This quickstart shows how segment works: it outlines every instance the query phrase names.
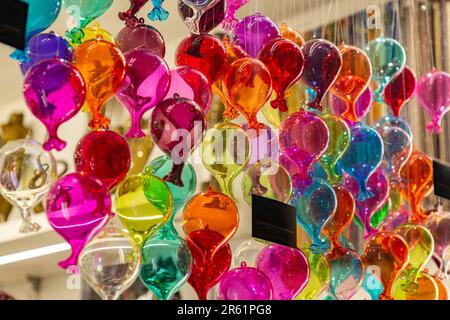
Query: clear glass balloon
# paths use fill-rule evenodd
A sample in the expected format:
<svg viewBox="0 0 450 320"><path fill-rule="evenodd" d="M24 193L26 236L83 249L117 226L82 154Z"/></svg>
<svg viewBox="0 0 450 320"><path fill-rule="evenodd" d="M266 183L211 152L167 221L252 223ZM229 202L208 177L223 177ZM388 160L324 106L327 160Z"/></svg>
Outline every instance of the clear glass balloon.
<svg viewBox="0 0 450 320"><path fill-rule="evenodd" d="M246 263L247 266L252 267L256 267L256 259L260 251L268 245L260 241L253 239L255 238L251 238L243 242L238 246L233 255L232 268L236 268L240 267L242 263Z"/></svg>

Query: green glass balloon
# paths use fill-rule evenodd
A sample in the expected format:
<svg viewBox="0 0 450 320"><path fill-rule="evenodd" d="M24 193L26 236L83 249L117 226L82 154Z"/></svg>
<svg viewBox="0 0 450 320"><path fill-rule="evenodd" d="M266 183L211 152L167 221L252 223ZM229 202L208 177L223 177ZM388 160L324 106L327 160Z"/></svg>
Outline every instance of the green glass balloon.
<svg viewBox="0 0 450 320"><path fill-rule="evenodd" d="M182 286L186 283L192 271L193 261L188 245L173 229L171 223L160 229L157 233L146 240L142 248L142 264L140 274L140 279L148 289L152 291L159 300L169 300L173 294L180 290Z"/></svg>
<svg viewBox="0 0 450 320"><path fill-rule="evenodd" d="M348 126L346 122L340 116L330 114L326 114L320 117L323 119L326 124L329 130L330 135L328 147L326 151L319 160L319 162L322 167L326 172L328 177L328 181L333 185L338 184L342 177L336 173L335 168L338 161L342 156L348 147L350 143L351 134Z"/></svg>
<svg viewBox="0 0 450 320"><path fill-rule="evenodd" d="M372 65L372 78L375 82L377 86L374 95L376 101L382 103L384 100L384 90L388 83L399 73L403 70L406 64L406 53L402 45L397 41L393 39L385 37L378 37L368 43L367 49L367 53Z"/></svg>
<svg viewBox="0 0 450 320"><path fill-rule="evenodd" d="M374 214L371 218L370 223L373 228L377 229L379 226L384 220L387 217L391 210L391 203L390 198L383 206L383 207Z"/></svg>

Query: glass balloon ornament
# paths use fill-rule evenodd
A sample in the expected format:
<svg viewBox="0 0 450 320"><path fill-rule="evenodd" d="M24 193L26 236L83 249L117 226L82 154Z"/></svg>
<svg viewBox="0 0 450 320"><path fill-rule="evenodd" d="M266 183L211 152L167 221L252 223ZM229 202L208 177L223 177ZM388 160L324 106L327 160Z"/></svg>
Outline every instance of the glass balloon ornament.
<svg viewBox="0 0 450 320"><path fill-rule="evenodd" d="M127 177L117 188L114 199L114 210L122 224L133 237L138 244L142 246L147 238L152 235L166 223L173 211L173 200L170 190L163 180L147 172Z"/></svg>
<svg viewBox="0 0 450 320"><path fill-rule="evenodd" d="M291 179L288 172L279 164L270 160L261 160L246 169L242 182L242 190L245 201L251 206L252 200L252 195L256 195L275 200L286 203L290 200L293 190Z"/></svg>
<svg viewBox="0 0 450 320"><path fill-rule="evenodd" d="M22 221L19 232L24 233L34 232L39 230L41 226L32 221L32 209L44 196L57 178L56 167L56 162L52 154L44 150L40 144L33 140L28 139L12 140L4 145L0 150L0 192L5 199L20 210Z"/></svg>
<svg viewBox="0 0 450 320"><path fill-rule="evenodd" d="M393 296L394 300L439 300L439 288L437 284L435 279L430 275L425 272L420 271L418 275L415 283L412 289L404 290L404 286L408 281L402 274L395 283L393 289Z"/></svg>
<svg viewBox="0 0 450 320"><path fill-rule="evenodd" d="M307 257L310 271L309 280L306 286L295 298L295 300L315 300L325 291L329 284L330 280L330 268L328 264L327 260L325 256L321 254L315 254L307 246L301 249Z"/></svg>
<svg viewBox="0 0 450 320"><path fill-rule="evenodd" d="M49 137L43 146L45 150L49 151L53 149L60 151L65 148L66 142L62 140L57 136L57 132L60 125L74 117L80 110L85 100L86 92L86 87L82 76L79 71L68 62L57 59L50 59L42 62L31 68L24 79L23 92L28 107L36 118L40 120L48 130Z"/></svg>
<svg viewBox="0 0 450 320"><path fill-rule="evenodd" d="M162 179L183 188L183 183L181 176L185 162L190 155L201 141L206 131L206 123L205 114L202 108L193 101L183 98L177 97L165 100L159 104L153 109L150 122L150 129L151 135L156 145L166 154L171 157L173 164L171 172Z"/></svg>
<svg viewBox="0 0 450 320"><path fill-rule="evenodd" d="M280 27L280 34L281 38L287 39L293 42L299 46L300 47L304 46L305 41L302 35L297 31L290 27L285 23L281 23L283 24Z"/></svg>
<svg viewBox="0 0 450 320"><path fill-rule="evenodd" d="M450 263L450 213L446 212L434 212L426 219L425 225L433 236L434 242L434 249L433 258L435 258L438 263L438 269L437 277L442 280L448 279L448 274Z"/></svg>
<svg viewBox="0 0 450 320"><path fill-rule="evenodd" d="M129 288L135 281L138 275L141 262L141 249L131 236L119 229L112 220L84 247L78 259L78 264L82 278L103 300L117 300L123 292Z"/></svg>
<svg viewBox="0 0 450 320"><path fill-rule="evenodd" d="M129 146L131 154L131 161L130 168L128 171L127 176L135 175L141 172L147 164L154 146L154 143L152 139L149 135L145 135L145 137L141 138L125 138Z"/></svg>
<svg viewBox="0 0 450 320"><path fill-rule="evenodd" d="M154 235L148 238L143 245L142 250L142 264L140 272L140 278L147 288L151 290L159 300L169 300L188 280L191 274L193 266L193 262L189 248L186 242L175 232L170 228L164 227Z"/></svg>
<svg viewBox="0 0 450 320"><path fill-rule="evenodd" d="M207 114L211 106L212 98L212 90L207 78L200 72L188 66L179 66L170 71L170 86L166 95L166 99L178 96L195 101Z"/></svg>
<svg viewBox="0 0 450 320"><path fill-rule="evenodd" d="M273 39L280 38L280 31L277 25L272 20L256 11L256 14L245 17L236 24L233 31L235 42L237 44L248 53L251 58L256 58L264 45L269 41Z"/></svg>
<svg viewBox="0 0 450 320"><path fill-rule="evenodd" d="M383 291L379 296L379 300L392 300L392 288L395 281L399 275L407 265L409 260L408 249L409 251L408 245L402 237L392 232L380 232L372 235L367 239L364 245L362 257L365 265L367 268L371 267L376 269L377 276L380 280L383 287Z"/></svg>
<svg viewBox="0 0 450 320"><path fill-rule="evenodd" d="M224 194L217 192L210 188L208 191L198 194L192 198L186 205L183 212L183 219L182 226L185 233L192 243L197 246L202 253L205 261L211 260L216 252L226 245L235 234L239 223L239 212L237 206L229 197ZM217 233L217 236L211 236L211 239L201 237L196 233L200 233L205 230ZM205 236L210 235L206 231ZM221 238L217 238L220 234Z"/></svg>
<svg viewBox="0 0 450 320"><path fill-rule="evenodd" d="M388 177L391 182L395 184L400 183L401 179L400 176L400 172L403 167L406 163L411 155L413 148L413 144L410 136L402 129L397 127L393 127L388 129L383 132L382 136L384 147L384 152L382 166Z"/></svg>
<svg viewBox="0 0 450 320"><path fill-rule="evenodd" d="M26 59L19 62L22 73L25 75L28 70L42 61L54 58L61 59L67 61L71 61L72 52L72 48L67 40L60 36L52 32L48 33L42 33L34 35L28 42L26 50Z"/></svg>
<svg viewBox="0 0 450 320"><path fill-rule="evenodd" d="M109 190L113 190L126 176L131 164L131 153L127 141L120 135L113 131L106 130L91 132L82 137L77 144L74 154L74 160L76 171L80 172L84 172L101 180L104 185Z"/></svg>
<svg viewBox="0 0 450 320"><path fill-rule="evenodd" d="M308 102L308 107L314 109L321 111L322 109L322 102L326 94L337 78L342 67L343 62L341 54L338 48L332 43L323 39L312 39L302 46L305 62L303 73L301 79L307 86L313 89L316 93L315 100Z"/></svg>
<svg viewBox="0 0 450 320"><path fill-rule="evenodd" d="M256 264L257 268L266 274L272 284L274 300L291 300L303 290L309 279L309 269L308 260L301 250L279 245L273 244L261 250L256 259Z"/></svg>
<svg viewBox="0 0 450 320"><path fill-rule="evenodd" d="M358 184L359 191L357 197L357 201L363 201L373 196L372 192L367 189L367 181L372 174L381 164L383 156L383 141L379 133L361 122L359 122L351 128L351 137L350 144L341 158L338 165L348 174L355 179Z"/></svg>
<svg viewBox="0 0 450 320"><path fill-rule="evenodd" d="M114 37L111 33L100 27L100 25L98 22L94 22L90 26L83 29L83 33L84 35L82 39L81 38L80 43L74 43L70 42L71 46L75 47L81 43L91 40L97 39L101 39L112 43L116 43Z"/></svg>
<svg viewBox="0 0 450 320"><path fill-rule="evenodd" d="M382 103L383 101L383 94L386 87L406 66L406 53L402 45L394 39L381 36L369 42L367 45L366 51L372 65L372 79L375 83L376 88L374 92L375 101Z"/></svg>
<svg viewBox="0 0 450 320"><path fill-rule="evenodd" d="M178 0L178 10L181 17L191 33L192 34L197 34L208 33L222 22L225 16L226 4L225 0Z"/></svg>
<svg viewBox="0 0 450 320"><path fill-rule="evenodd" d="M432 120L426 127L428 131L435 134L439 134L441 131L441 123L442 119L449 110L450 112L450 74L440 71L432 70L432 71L423 76L419 81L417 87L417 96L421 105L427 113L431 116Z"/></svg>
<svg viewBox="0 0 450 320"><path fill-rule="evenodd" d="M163 4L165 0L152 0L153 8L147 15L150 20L155 21L166 21L169 16L169 12L163 8Z"/></svg>
<svg viewBox="0 0 450 320"><path fill-rule="evenodd" d="M125 79L116 93L117 98L126 108L130 114L131 118L131 126L129 130L125 135L128 138L143 138L145 135L141 128L141 120L145 112L156 106L159 103L164 100L169 89L171 78L169 68L164 60L149 50L143 49L135 49L125 54L126 64L126 74Z"/></svg>
<svg viewBox="0 0 450 320"><path fill-rule="evenodd" d="M244 6L250 1L248 0L229 0L227 1L226 10L226 15L222 25L225 31L231 31L239 21L236 17L236 14L239 9Z"/></svg>
<svg viewBox="0 0 450 320"><path fill-rule="evenodd" d="M46 203L48 221L55 231L71 245L72 251L70 257L63 261L59 262L59 266L65 269L76 264L79 256L85 245L104 227L111 215L111 199L108 191L101 181L83 172L79 173L70 173L58 179L53 185L48 193Z"/></svg>
<svg viewBox="0 0 450 320"><path fill-rule="evenodd" d="M449 300L449 289L446 284L441 280L435 276L432 276L432 277L436 284L438 288L439 293L438 295L438 299L436 300L442 300L446 301Z"/></svg>
<svg viewBox="0 0 450 320"><path fill-rule="evenodd" d="M123 11L119 12L118 16L120 20L125 21L127 26L134 27L138 22L139 24L139 18L136 17L136 15L141 9L148 1L149 0L130 0L130 7L127 11Z"/></svg>
<svg viewBox="0 0 450 320"><path fill-rule="evenodd" d="M243 262L250 267L256 267L256 260L258 255L261 250L267 246L267 244L252 237L250 237L249 240L246 240L240 243L236 250L234 250L233 257L233 267L236 268L240 267Z"/></svg>
<svg viewBox="0 0 450 320"><path fill-rule="evenodd" d="M242 128L234 124L226 122L222 122L215 125L212 129L208 131L202 143L201 150L202 162L205 167L218 182L222 192L234 200L232 184L237 175L243 171L249 161L250 153L250 142L248 136Z"/></svg>
<svg viewBox="0 0 450 320"><path fill-rule="evenodd" d="M386 104L391 108L392 114L396 117L400 117L400 112L403 107L406 103L411 100L415 93L417 84L417 80L415 75L413 71L406 65L405 68L390 82L389 82L384 91L384 100Z"/></svg>
<svg viewBox="0 0 450 320"><path fill-rule="evenodd" d="M364 118L368 113L372 104L373 95L371 90L369 86L358 98L356 101L355 106L356 115L358 119ZM334 114L340 116L347 110L347 106L343 100L338 97L331 94L330 96L329 103ZM347 120L348 125L353 127L354 123Z"/></svg>
<svg viewBox="0 0 450 320"><path fill-rule="evenodd" d="M256 268L248 267L244 261L240 267L226 272L221 278L218 287L217 300L272 300L273 293L271 281L268 278L264 272Z"/></svg>
<svg viewBox="0 0 450 320"><path fill-rule="evenodd" d="M333 95L337 96L346 103L347 109L340 115L351 122L357 122L358 120L356 109L356 103L358 99L369 86L372 74L371 62L363 50L353 46L343 44L339 47L342 58L342 66L338 75L335 81L331 86L330 91Z"/></svg>
<svg viewBox="0 0 450 320"><path fill-rule="evenodd" d="M379 300L379 295L383 292L383 288L382 284L377 276L377 272L378 268L376 267L371 266L366 268L363 282L362 287L370 296L372 300Z"/></svg>
<svg viewBox="0 0 450 320"><path fill-rule="evenodd" d="M341 176L337 174L335 169L339 159L341 158L348 147L349 146L351 137L349 128L345 121L340 117L332 114L325 114L320 117L324 121L328 128L329 134L329 141L328 146L325 152L318 161L327 174L327 179L333 186L340 182Z"/></svg>
<svg viewBox="0 0 450 320"><path fill-rule="evenodd" d="M272 86L277 95L275 99L271 101L271 106L275 109L280 109L280 111L284 112L288 111L286 100L287 91L299 80L302 74L304 66L304 57L301 48L293 42L289 40L281 38L277 38L266 42L258 55L258 59L265 64L270 73L272 80Z"/></svg>
<svg viewBox="0 0 450 320"><path fill-rule="evenodd" d="M337 207L337 199L333 187L323 179L313 178L312 183L301 195L297 196L294 190L294 195L290 203L297 208L297 221L308 234L312 241L310 248L313 253L324 253L330 248L328 241L322 238L322 229L335 214Z"/></svg>
<svg viewBox="0 0 450 320"><path fill-rule="evenodd" d="M280 128L279 140L281 152L291 161L298 171L292 177L294 188L301 192L311 184L311 178L308 173L312 165L326 152L329 142L329 130L326 124L320 117L313 113L302 110L293 114L283 121Z"/></svg>
<svg viewBox="0 0 450 320"><path fill-rule="evenodd" d="M401 129L407 133L411 139L411 141L413 140L413 136L412 129L409 123L405 120L399 117L396 117L391 114L389 114L377 120L373 126L373 128L379 132L382 137L385 131L392 128L393 127L397 127Z"/></svg>
<svg viewBox="0 0 450 320"><path fill-rule="evenodd" d="M261 125L261 128L257 129L250 128L248 124L243 124L242 128L248 136L250 143L250 158L246 167L247 168L258 161L267 160L279 161L279 144L277 134L268 126L264 124Z"/></svg>
<svg viewBox="0 0 450 320"><path fill-rule="evenodd" d="M87 41L81 44L74 49L72 64L79 70L85 81L86 89L86 100L92 115L89 125L93 130L104 129L108 128L110 120L101 114L102 108L106 101L113 96L120 87L125 78L126 72L126 62L125 58L119 49L114 44L104 40L98 39Z"/></svg>
<svg viewBox="0 0 450 320"><path fill-rule="evenodd" d="M257 121L257 115L260 110L269 99L272 91L272 79L269 71L265 65L258 60L251 58L243 58L235 61L229 66L224 76L222 85L224 94L230 104L242 114L246 119L251 129L258 129L264 127Z"/></svg>
<svg viewBox="0 0 450 320"><path fill-rule="evenodd" d="M163 59L166 51L165 42L160 32L155 28L149 25L143 24L145 23L141 23L134 27L130 27L126 26L119 31L115 38L116 43L120 50L125 54L129 51L140 48L149 50Z"/></svg>

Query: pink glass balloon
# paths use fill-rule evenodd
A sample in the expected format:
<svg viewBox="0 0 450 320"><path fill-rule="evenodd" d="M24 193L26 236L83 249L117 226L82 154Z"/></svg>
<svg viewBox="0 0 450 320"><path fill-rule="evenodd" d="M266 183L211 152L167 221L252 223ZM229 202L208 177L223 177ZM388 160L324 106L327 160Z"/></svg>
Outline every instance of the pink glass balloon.
<svg viewBox="0 0 450 320"><path fill-rule="evenodd" d="M149 25L143 24L139 24L134 27L129 27L127 26L120 30L115 39L116 43L119 48L124 54L134 49L139 48L144 48L151 51L160 57L164 58L166 49L164 40L162 36L158 30L153 27Z"/></svg>
<svg viewBox="0 0 450 320"><path fill-rule="evenodd" d="M357 99L355 109L356 109L357 117L360 119L364 118L368 113L372 103L373 95L371 89L367 88L359 98ZM330 104L331 108L336 115L341 116L343 112L345 112L347 108L346 103L336 96L330 94ZM345 119L349 125L354 125L354 123Z"/></svg>
<svg viewBox="0 0 450 320"><path fill-rule="evenodd" d="M171 80L170 87L166 95L166 99L172 98L176 96L192 100L196 102L200 106L201 106L205 113L209 111L212 99L212 90L208 80L202 73L188 66L180 66L170 71Z"/></svg>
<svg viewBox="0 0 450 320"><path fill-rule="evenodd" d="M47 199L47 217L51 226L72 246L72 255L67 259L58 264L65 269L72 265L76 265L78 257L83 248L88 241L99 232L102 227L106 224L111 213L111 201L109 192L106 188L100 181L84 173L72 173L62 177L53 185L48 194Z"/></svg>
<svg viewBox="0 0 450 320"><path fill-rule="evenodd" d="M421 78L417 86L417 96L422 106L429 114L432 118L432 120L427 126L427 130L435 134L439 134L441 131L441 122L443 117L450 109L450 74L440 71L433 70Z"/></svg>
<svg viewBox="0 0 450 320"><path fill-rule="evenodd" d="M126 61L126 78L116 94L117 99L127 108L131 116L131 126L129 130L125 135L129 138L140 138L145 137L145 133L141 130L141 120L144 113L158 104L165 98L170 85L170 72L168 67L164 60L149 50L140 48L130 51L125 55Z"/></svg>
<svg viewBox="0 0 450 320"><path fill-rule="evenodd" d="M252 267L247 267L245 262L243 262L240 267L226 272L222 277L219 284L217 296L218 300L271 300L273 293L271 282L267 277L264 272Z"/></svg>
<svg viewBox="0 0 450 320"><path fill-rule="evenodd" d="M279 245L273 244L261 250L257 257L256 262L257 268L265 273L272 283L273 293L273 300L291 300L299 294L305 287L309 279L309 264L307 258L301 250Z"/></svg>
<svg viewBox="0 0 450 320"><path fill-rule="evenodd" d="M225 18L223 22L223 28L228 31L231 31L233 28L239 21L235 16L237 11L242 7L250 1L248 0L227 0L227 5Z"/></svg>
<svg viewBox="0 0 450 320"><path fill-rule="evenodd" d="M57 131L60 125L75 116L80 110L85 100L86 89L83 78L77 69L67 62L57 59L50 59L42 62L31 68L25 76L23 90L26 102L33 115L39 119L44 124L48 131L49 136L48 140L44 143L43 148L48 151L55 149L59 151L65 148L66 142L60 139L57 135Z"/></svg>
<svg viewBox="0 0 450 320"><path fill-rule="evenodd" d="M280 135L279 140L281 151L284 155L296 165L298 169L298 173L293 176L293 183L295 188L301 191L308 187L312 181L308 173L311 167L324 153L328 147L329 139L329 131L325 122L315 114L302 110L291 115L283 121L280 127Z"/></svg>
<svg viewBox="0 0 450 320"><path fill-rule="evenodd" d="M374 229L370 224L371 217L379 210L380 210L387 200L390 193L390 189L389 180L381 168L378 168L369 178L367 182L367 189L374 194L373 196L364 200L358 200L358 184L355 179L345 173L342 185L354 195L356 202L356 214L363 224L365 229L365 238L377 232L379 230Z"/></svg>

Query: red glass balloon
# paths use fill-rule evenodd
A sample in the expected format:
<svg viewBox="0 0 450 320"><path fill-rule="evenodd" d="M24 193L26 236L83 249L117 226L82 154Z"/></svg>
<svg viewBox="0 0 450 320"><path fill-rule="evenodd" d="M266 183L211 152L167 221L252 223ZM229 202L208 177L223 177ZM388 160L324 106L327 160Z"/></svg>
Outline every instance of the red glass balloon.
<svg viewBox="0 0 450 320"><path fill-rule="evenodd" d="M131 165L131 153L126 139L113 131L107 130L100 130L91 132L84 136L78 143L74 155L75 167L78 172L84 172L101 180L106 187L111 190L120 182L124 179Z"/></svg>
<svg viewBox="0 0 450 320"><path fill-rule="evenodd" d="M407 66L406 66L401 73L396 76L386 87L384 92L385 96L385 102L391 109L395 117L399 117L402 108L414 95L416 88L417 84L417 80L415 75L413 71Z"/></svg>
<svg viewBox="0 0 450 320"><path fill-rule="evenodd" d="M158 30L153 27L149 25L143 24L139 24L138 26L132 27L125 26L123 29L121 29L115 38L116 43L119 48L124 54L134 49L139 48L143 48L151 51L160 57L164 58L166 49L164 40L162 36Z"/></svg>
<svg viewBox="0 0 450 320"><path fill-rule="evenodd" d="M231 247L227 244L219 249L210 260L205 260L205 253L199 248L198 243L205 249L216 247L218 243L222 242L223 236L219 233L209 230L197 230L199 231L192 232L186 240L191 252L194 263L191 275L188 281L196 292L200 300L206 300L209 289L217 283L225 272L229 270L231 264L232 256Z"/></svg>
<svg viewBox="0 0 450 320"><path fill-rule="evenodd" d="M277 38L266 43L258 55L258 59L266 65L271 75L273 83L273 88L277 94L276 100L271 101L272 108L285 112L288 111L285 97L287 92L300 78L302 74L304 66L304 56L299 46L293 42L289 40L281 38Z"/></svg>
<svg viewBox="0 0 450 320"><path fill-rule="evenodd" d="M177 66L189 66L203 73L208 79L210 83L215 83L221 76L225 69L227 60L227 54L225 49L221 42L214 36L207 34L203 34L199 35L192 35L183 40L178 47L176 54L175 61Z"/></svg>

